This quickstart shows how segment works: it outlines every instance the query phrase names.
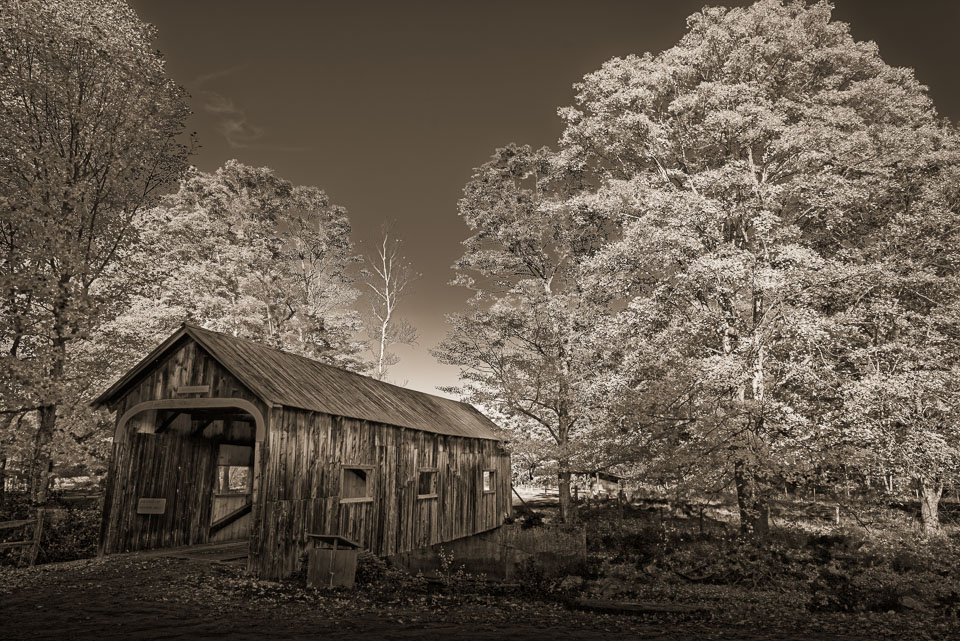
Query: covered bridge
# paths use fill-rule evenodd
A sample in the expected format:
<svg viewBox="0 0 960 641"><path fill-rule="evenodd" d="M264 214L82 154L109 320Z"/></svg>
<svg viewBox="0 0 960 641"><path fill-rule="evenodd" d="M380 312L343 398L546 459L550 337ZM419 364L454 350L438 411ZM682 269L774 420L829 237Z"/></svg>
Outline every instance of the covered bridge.
<svg viewBox="0 0 960 641"><path fill-rule="evenodd" d="M398 387L246 340L185 324L92 403L116 411L116 428L105 498L99 548L103 554L249 538L249 570L264 578L281 578L297 570L312 534L344 536L379 556L389 556L488 531L501 525L511 509L510 460L492 422L468 404Z"/></svg>

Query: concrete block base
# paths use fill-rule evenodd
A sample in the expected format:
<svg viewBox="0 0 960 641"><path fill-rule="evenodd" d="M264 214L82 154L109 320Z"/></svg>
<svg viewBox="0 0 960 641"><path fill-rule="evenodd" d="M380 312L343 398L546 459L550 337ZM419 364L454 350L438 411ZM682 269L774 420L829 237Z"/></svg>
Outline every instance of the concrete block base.
<svg viewBox="0 0 960 641"><path fill-rule="evenodd" d="M546 577L560 576L566 574L568 570L586 560L586 536L584 527L547 526L523 529L517 524L510 524L479 534L392 556L388 561L413 573L421 572L426 576L436 576L441 568L440 550L453 555L453 569L462 567L471 574L484 574L490 579L509 580L514 579L519 565L532 563Z"/></svg>

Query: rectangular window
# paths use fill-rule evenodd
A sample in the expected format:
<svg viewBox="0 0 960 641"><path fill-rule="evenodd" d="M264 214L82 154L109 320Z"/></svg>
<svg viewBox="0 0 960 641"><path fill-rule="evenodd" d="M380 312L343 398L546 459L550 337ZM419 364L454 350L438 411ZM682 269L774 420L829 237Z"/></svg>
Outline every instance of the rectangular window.
<svg viewBox="0 0 960 641"><path fill-rule="evenodd" d="M245 494L251 492L251 486L250 482L251 476L251 468L243 466L222 465L218 467L218 475L217 492L221 494Z"/></svg>
<svg viewBox="0 0 960 641"><path fill-rule="evenodd" d="M492 469L483 470L482 482L484 494L495 492L495 480L496 470Z"/></svg>
<svg viewBox="0 0 960 641"><path fill-rule="evenodd" d="M372 494L373 488L372 480L373 474L373 466L364 466L342 465L341 486L341 503L360 502L370 502L374 499Z"/></svg>
<svg viewBox="0 0 960 641"><path fill-rule="evenodd" d="M418 499L436 498L438 496L437 489L437 478L438 472L437 468L420 468L418 480Z"/></svg>

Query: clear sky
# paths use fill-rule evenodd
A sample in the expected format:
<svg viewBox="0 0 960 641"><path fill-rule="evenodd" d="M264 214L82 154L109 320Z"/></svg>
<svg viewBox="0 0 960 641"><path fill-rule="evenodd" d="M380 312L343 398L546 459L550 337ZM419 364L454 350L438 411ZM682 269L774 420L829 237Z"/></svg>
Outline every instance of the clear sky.
<svg viewBox="0 0 960 641"><path fill-rule="evenodd" d="M382 221L394 220L406 246L406 255L423 275L397 312L420 328L419 346L397 350L403 360L391 370L390 380L427 392L456 382L457 368L438 365L428 351L445 335L444 315L460 310L468 293L446 285L468 231L455 212L457 201L474 168L484 162L495 148L513 142L538 146L554 144L562 129L555 110L572 102L574 83L611 57L660 51L675 44L684 33L686 16L704 6L702 1L670 0L434 0L428 1L132 0L139 15L159 28L158 46L167 58L169 74L192 93L192 127L202 146L191 162L210 172L232 157L250 165L271 167L284 179L325 189L333 202L348 208L358 252L371 253ZM960 2L836 0L835 18L850 22L855 39L876 41L887 63L915 68L920 81L928 85L941 113L955 121L960 117L960 89L958 85ZM711 2L729 6L748 2Z"/></svg>

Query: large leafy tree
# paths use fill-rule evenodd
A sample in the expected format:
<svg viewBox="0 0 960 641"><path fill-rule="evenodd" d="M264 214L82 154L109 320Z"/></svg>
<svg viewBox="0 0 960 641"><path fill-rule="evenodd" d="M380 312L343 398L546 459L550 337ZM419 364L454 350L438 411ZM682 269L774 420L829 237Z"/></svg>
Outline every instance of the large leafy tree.
<svg viewBox="0 0 960 641"><path fill-rule="evenodd" d="M326 193L315 187L295 186L265 168L253 168L231 160L212 174L193 170L182 180L178 191L165 197L158 207L143 214L144 236L150 241L150 264L145 271L152 274L152 285L113 326L105 329L115 335L152 343L185 321L252 339L354 370L365 368L359 356L364 347L355 334L361 329L357 313L349 309L358 295L347 272L352 262L351 228L344 208L331 204Z"/></svg>
<svg viewBox="0 0 960 641"><path fill-rule="evenodd" d="M922 172L902 191L903 205L875 247L872 264L875 270L868 290L857 294L859 302L846 311L837 341L846 346L840 363L846 378L840 389L845 405L834 435L843 452L860 451L865 468L900 474L915 480L921 496L921 519L926 535L940 534L938 505L946 484L956 483L960 469L960 390L960 247L960 166L956 136L952 136L944 149L930 149Z"/></svg>
<svg viewBox="0 0 960 641"><path fill-rule="evenodd" d="M178 140L188 113L182 89L166 77L163 60L152 46L154 29L140 21L132 9L119 0L5 0L0 6L0 230L0 347L0 394L7 416L34 413L24 425L32 425L33 501L43 503L49 457L61 414L71 410L81 371L72 360L73 346L116 307L112 305L129 294L138 236L134 222L141 209L153 203L161 188L178 178L186 166L187 149Z"/></svg>
<svg viewBox="0 0 960 641"><path fill-rule="evenodd" d="M761 535L767 530L767 492L772 481L819 456L820 430L842 413L841 384L854 374L839 356L848 310L872 297L884 258L877 245L918 202L908 195L937 177L952 160L944 151L948 134L912 71L885 65L873 43L854 41L846 24L831 21L831 5L764 0L743 9L708 8L692 16L679 44L659 54L612 59L578 85L575 106L561 111L567 123L560 152L566 166L583 173L590 190L579 198L620 228L619 238L585 263L584 282L599 295L617 294L623 302L592 342L602 347L610 377L596 386L609 402L609 418L636 441L638 430L659 434L671 444L661 450L682 468L720 469L736 486L743 530Z"/></svg>
<svg viewBox="0 0 960 641"><path fill-rule="evenodd" d="M459 213L475 234L464 242L465 252L455 266L458 283L476 292L466 313L451 317L451 332L436 353L442 362L459 365L464 386L458 390L469 400L486 406L508 417L523 436L517 440L536 445L544 459L556 466L562 519L574 519L570 498L570 477L593 444L583 438L588 424L588 402L582 391L593 370L583 340L600 307L583 295L577 273L583 258L598 248L606 238L604 222L566 199L580 186L577 172L568 172L549 149L534 150L513 145L496 151L491 160L476 170L459 205Z"/></svg>

